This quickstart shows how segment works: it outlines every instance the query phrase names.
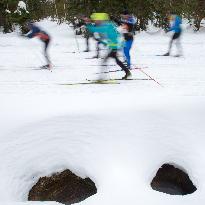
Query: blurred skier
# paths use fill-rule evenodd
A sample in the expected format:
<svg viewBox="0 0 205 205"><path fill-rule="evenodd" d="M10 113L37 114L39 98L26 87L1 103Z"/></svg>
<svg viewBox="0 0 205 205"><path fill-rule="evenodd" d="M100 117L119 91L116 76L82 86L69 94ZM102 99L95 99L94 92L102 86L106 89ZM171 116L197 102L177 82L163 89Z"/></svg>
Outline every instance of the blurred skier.
<svg viewBox="0 0 205 205"><path fill-rule="evenodd" d="M103 63L106 63L109 58L114 58L116 62L122 69L125 73L125 76L121 79L126 79L131 76L131 73L126 65L123 64L119 59L117 55L118 49L122 46L120 41L119 40L120 35L116 27L109 19L109 15L106 13L93 13L91 16L91 20L92 20L94 21L95 25L94 25L90 23L92 22L87 19L87 27L90 32L94 33L96 32L102 35L103 35L104 38L103 43L107 45L109 49L109 52L105 58Z"/></svg>
<svg viewBox="0 0 205 205"><path fill-rule="evenodd" d="M175 56L178 57L182 56L182 48L180 40L181 35L182 31L181 25L182 23L182 19L178 15L172 14L171 14L169 18L170 22L170 26L171 25L168 31L167 32L173 31L174 33L169 44L169 48L167 53L164 54L164 56L169 56L171 51L172 45L174 41L176 42L176 46L178 50L178 54Z"/></svg>
<svg viewBox="0 0 205 205"><path fill-rule="evenodd" d="M51 69L51 62L49 58L47 50L48 50L48 47L50 43L50 37L46 32L42 30L37 26L33 23L28 23L28 27L30 31L29 30L28 34L24 35L25 37L30 38L38 37L44 44L44 56L46 60L46 62L47 64L41 67L47 69Z"/></svg>
<svg viewBox="0 0 205 205"><path fill-rule="evenodd" d="M136 22L135 18L131 15L130 16L127 10L125 10L121 16L122 30L123 35L124 37L124 41L125 41L123 50L124 52L126 62L129 69L131 68L131 63L130 50L132 46L134 38L134 26Z"/></svg>
<svg viewBox="0 0 205 205"><path fill-rule="evenodd" d="M89 52L90 50L90 45L89 41L92 36L92 34L87 30L86 26L84 26L83 31L83 35L86 40L86 49L82 52Z"/></svg>
<svg viewBox="0 0 205 205"><path fill-rule="evenodd" d="M99 58L100 50L100 46L101 44L104 45L103 40L102 42L103 37L102 35L96 32L94 33L89 32L89 31L86 26L86 23L85 23L89 18L85 16L80 17L84 20L80 25L83 33L83 36L86 40L86 50L84 50L84 52L88 52L90 51L90 47L89 40L90 38L94 38L97 41L96 46L96 55L91 58Z"/></svg>
<svg viewBox="0 0 205 205"><path fill-rule="evenodd" d="M86 49L82 52L89 52L90 50L90 45L89 41L91 37L93 37L92 33L90 33L86 27L86 25L84 19L88 18L87 16L83 15L81 15L75 22L75 27L76 31L78 28L78 33L76 33L76 35L80 35L82 34L85 39L86 45Z"/></svg>

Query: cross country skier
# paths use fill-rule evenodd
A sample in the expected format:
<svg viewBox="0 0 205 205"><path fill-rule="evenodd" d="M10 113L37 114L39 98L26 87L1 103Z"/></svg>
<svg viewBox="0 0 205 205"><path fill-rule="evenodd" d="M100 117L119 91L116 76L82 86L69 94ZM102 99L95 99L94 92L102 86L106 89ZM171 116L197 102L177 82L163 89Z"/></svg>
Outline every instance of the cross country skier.
<svg viewBox="0 0 205 205"><path fill-rule="evenodd" d="M83 35L86 40L86 50L84 50L84 52L88 52L90 51L89 40L90 38L94 38L97 41L96 46L96 55L91 58L99 58L100 50L100 46L101 44L104 45L103 40L102 42L103 36L101 34L94 32L96 33L93 33L89 32L89 31L86 26L86 23L85 23L89 18L86 16L84 15L81 17L83 21L79 24L82 29Z"/></svg>
<svg viewBox="0 0 205 205"><path fill-rule="evenodd" d="M104 40L103 42L108 46L109 50L109 52L107 56L105 57L104 62L105 63L107 62L108 58L114 58L116 62L122 69L125 73L125 76L121 79L126 79L131 76L131 72L129 71L128 67L123 64L119 59L117 55L118 50L121 46L119 40L119 32L118 32L116 27L109 19L109 15L106 13L93 13L91 16L91 20L93 20L95 24L96 25L92 25L90 21L89 22L87 18L87 27L90 32L94 33L96 32L104 36Z"/></svg>
<svg viewBox="0 0 205 205"><path fill-rule="evenodd" d="M178 15L172 14L171 13L169 20L170 18L170 23L171 25L168 31L167 32L173 31L174 33L169 44L169 49L167 53L163 55L165 56L169 56L171 51L172 45L175 40L176 44L176 45L178 49L178 55L177 53L176 57L180 57L182 54L182 49L180 39L182 31L181 25L182 23L182 19ZM172 21L172 25L171 23Z"/></svg>
<svg viewBox="0 0 205 205"><path fill-rule="evenodd" d="M47 64L41 67L44 68L51 69L51 62L49 58L47 50L50 42L50 37L46 32L42 30L37 26L33 23L28 23L28 27L30 30L28 34L24 35L25 37L30 38L38 37L44 44L44 54Z"/></svg>
<svg viewBox="0 0 205 205"><path fill-rule="evenodd" d="M90 33L86 27L87 26L83 23L82 25L81 23L82 34L83 32L83 37L85 38L86 42L86 49L82 52L90 52L90 42L89 44L90 37L91 39L93 35Z"/></svg>
<svg viewBox="0 0 205 205"><path fill-rule="evenodd" d="M126 11L125 10L121 16L122 30L124 38L125 43L124 44L124 49L123 49L127 65L129 68L130 70L131 66L131 63L130 50L132 46L134 38L134 26L136 22L135 18L131 15L130 16L127 10Z"/></svg>
<svg viewBox="0 0 205 205"><path fill-rule="evenodd" d="M80 31L78 35L81 34L82 31L83 36L85 39L86 45L86 49L82 52L90 52L90 45L89 41L91 37L92 39L93 35L93 34L89 32L87 28L86 29L86 24L84 20L85 18L86 20L87 16L83 15L78 18L80 19L77 19L75 25L75 29L78 28L80 29Z"/></svg>

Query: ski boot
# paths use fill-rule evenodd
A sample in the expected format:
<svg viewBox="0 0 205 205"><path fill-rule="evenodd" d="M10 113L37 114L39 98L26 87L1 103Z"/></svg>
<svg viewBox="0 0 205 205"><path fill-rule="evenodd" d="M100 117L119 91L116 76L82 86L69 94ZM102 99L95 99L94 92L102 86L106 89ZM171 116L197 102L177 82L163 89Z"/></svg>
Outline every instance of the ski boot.
<svg viewBox="0 0 205 205"><path fill-rule="evenodd" d="M51 68L51 64L49 64L41 66L41 69L46 69L50 70Z"/></svg>
<svg viewBox="0 0 205 205"><path fill-rule="evenodd" d="M126 73L124 77L122 77L122 80L125 80L132 76L131 72L129 70L127 71L126 72Z"/></svg>
<svg viewBox="0 0 205 205"><path fill-rule="evenodd" d="M168 52L163 55L164 56L169 56L171 54Z"/></svg>
<svg viewBox="0 0 205 205"><path fill-rule="evenodd" d="M98 60L99 56L97 55L92 57L93 59L97 58Z"/></svg>
<svg viewBox="0 0 205 205"><path fill-rule="evenodd" d="M89 52L89 49L87 49L82 52Z"/></svg>
<svg viewBox="0 0 205 205"><path fill-rule="evenodd" d="M173 57L181 57L183 55L179 54L177 54Z"/></svg>

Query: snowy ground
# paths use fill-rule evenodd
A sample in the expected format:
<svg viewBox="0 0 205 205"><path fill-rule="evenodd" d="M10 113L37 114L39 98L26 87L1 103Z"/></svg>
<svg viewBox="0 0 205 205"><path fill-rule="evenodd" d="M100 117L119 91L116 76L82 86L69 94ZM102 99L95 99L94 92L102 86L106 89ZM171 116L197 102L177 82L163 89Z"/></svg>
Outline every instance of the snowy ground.
<svg viewBox="0 0 205 205"><path fill-rule="evenodd" d="M205 81L204 65L205 55L205 44L204 33L193 33L187 30L182 39L184 51L184 57L180 58L168 57L160 57L155 55L165 53L169 42L169 36L162 34L151 35L146 33L137 34L132 51L133 64L143 69L132 71L133 77L141 79L148 78L142 71L154 78L161 86L152 80L143 80L120 82L120 84L106 85L77 85L73 86L61 85L65 83L84 82L86 78L91 79L97 78L99 60L86 58L95 55L94 51L90 53L83 53L85 41L78 36L77 40L80 45L80 52L78 52L73 32L67 25L60 26L44 20L40 25L46 28L53 38L50 53L53 64L52 72L45 70L38 70L39 65L44 64L41 54L41 44L37 39L29 40L18 37L15 33L6 35L0 34L0 54L1 58L0 67L0 120L1 124L0 145L1 178L0 189L0 204L12 205L33 204L58 204L49 202L42 203L26 202L28 191L33 186L40 176L48 175L66 168L83 177L88 176L95 182L99 192L81 203L86 205L99 204L154 204L158 205L170 204L174 205L183 204L202 204L205 200L205 174L204 129L205 111L204 107ZM165 162L177 164L187 170L198 190L193 194L185 197L171 196L154 191L150 188L150 183L158 168ZM113 78L118 78L124 76L122 72L109 74ZM118 68L114 66L109 66L110 71ZM112 60L108 64L113 65Z"/></svg>

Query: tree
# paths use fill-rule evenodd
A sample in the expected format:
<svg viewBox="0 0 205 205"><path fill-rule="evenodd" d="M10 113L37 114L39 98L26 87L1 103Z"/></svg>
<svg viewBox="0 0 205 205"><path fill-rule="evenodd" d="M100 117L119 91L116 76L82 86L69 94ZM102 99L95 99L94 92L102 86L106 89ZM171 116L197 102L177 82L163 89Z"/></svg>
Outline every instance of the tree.
<svg viewBox="0 0 205 205"><path fill-rule="evenodd" d="M16 9L12 14L11 16L12 20L12 23L20 26L20 29L23 31L25 31L25 23L31 18L29 18L30 16L28 11L27 10L26 4L22 1L19 1Z"/></svg>

